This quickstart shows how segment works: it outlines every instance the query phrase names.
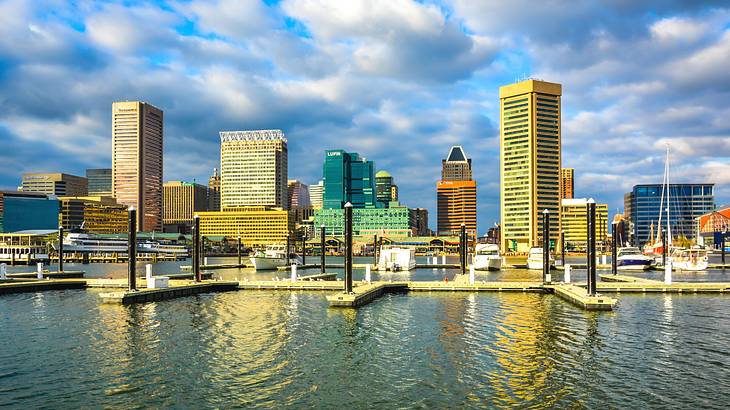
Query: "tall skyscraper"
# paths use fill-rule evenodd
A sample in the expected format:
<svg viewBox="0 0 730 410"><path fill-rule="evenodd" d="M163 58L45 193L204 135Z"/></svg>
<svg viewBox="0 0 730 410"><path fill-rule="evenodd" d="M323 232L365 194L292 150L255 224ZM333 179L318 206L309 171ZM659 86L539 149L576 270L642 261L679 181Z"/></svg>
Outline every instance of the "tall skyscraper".
<svg viewBox="0 0 730 410"><path fill-rule="evenodd" d="M310 201L313 209L321 209L323 205L323 197L324 183L322 179L315 185L310 185L309 187Z"/></svg>
<svg viewBox="0 0 730 410"><path fill-rule="evenodd" d="M414 235L419 236L425 236L429 235L428 218L428 210L425 208L413 208L409 210L409 224Z"/></svg>
<svg viewBox="0 0 730 410"><path fill-rule="evenodd" d="M287 140L281 130L256 130L254 131L240 131L220 132L221 144L221 209L225 211L247 206L261 206L287 209L287 189L288 157Z"/></svg>
<svg viewBox="0 0 730 410"><path fill-rule="evenodd" d="M439 235L458 235L462 224L464 224L470 238L476 238L477 232L477 184L472 178L471 159L467 158L462 146L452 146L446 159L442 160L442 180L437 183L437 230Z"/></svg>
<svg viewBox="0 0 730 410"><path fill-rule="evenodd" d="M207 190L208 202L208 211L220 211L221 201L220 202L221 191L221 187L220 176L216 167L214 169L213 175L209 179Z"/></svg>
<svg viewBox="0 0 730 410"><path fill-rule="evenodd" d="M541 246L542 238L543 210L548 209L551 215L550 239L557 244L560 229L561 107L562 85L536 80L528 80L500 87L500 164L501 168L500 177L501 191L500 200L502 251L528 252L531 246Z"/></svg>
<svg viewBox="0 0 730 410"><path fill-rule="evenodd" d="M376 199L380 207L388 207L388 205L392 199L392 195L393 179L390 173L384 170L380 170L375 174L376 194Z"/></svg>
<svg viewBox="0 0 730 410"><path fill-rule="evenodd" d="M112 197L112 168L107 169L86 169L86 177L88 181L88 196L101 196Z"/></svg>
<svg viewBox="0 0 730 410"><path fill-rule="evenodd" d="M288 209L302 208L311 207L309 189L308 185L304 184L297 180L288 180Z"/></svg>
<svg viewBox="0 0 730 410"><path fill-rule="evenodd" d="M574 198L574 168L561 168L560 191L560 195L561 199L570 199Z"/></svg>
<svg viewBox="0 0 730 410"><path fill-rule="evenodd" d="M146 102L134 101L124 101L112 103L112 194L120 204L136 207L138 219L137 224L139 231L158 231L162 229L163 175L163 111Z"/></svg>
<svg viewBox="0 0 730 410"><path fill-rule="evenodd" d="M348 153L342 150L326 150L323 170L324 180L323 209L341 209L349 201L354 208L376 208L374 168L373 162L369 161L355 153Z"/></svg>
<svg viewBox="0 0 730 410"><path fill-rule="evenodd" d="M206 211L208 207L208 188L199 184L180 181L168 181L163 184L163 211L163 231L170 232L188 233L193 223L194 213L202 211Z"/></svg>
<svg viewBox="0 0 730 410"><path fill-rule="evenodd" d="M23 173L21 185L24 192L38 192L51 195L60 196L83 196L87 195L87 179L83 177L61 173Z"/></svg>

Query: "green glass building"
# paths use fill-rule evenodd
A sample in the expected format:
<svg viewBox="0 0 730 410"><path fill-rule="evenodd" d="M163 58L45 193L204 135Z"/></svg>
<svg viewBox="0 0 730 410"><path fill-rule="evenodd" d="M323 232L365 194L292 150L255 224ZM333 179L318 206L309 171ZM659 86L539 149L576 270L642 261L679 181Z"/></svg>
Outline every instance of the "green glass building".
<svg viewBox="0 0 730 410"><path fill-rule="evenodd" d="M376 198L378 207L387 208L392 200L392 196L393 178L389 172L383 170L379 170L375 175L376 193Z"/></svg>
<svg viewBox="0 0 730 410"><path fill-rule="evenodd" d="M373 234L395 236L409 236L411 231L409 221L409 208L399 205L388 208L367 208L353 209L353 235L369 235ZM323 209L315 211L314 227L325 226L325 234L328 236L344 236L344 209ZM315 229L316 235L319 235L319 229Z"/></svg>
<svg viewBox="0 0 730 410"><path fill-rule="evenodd" d="M323 168L323 209L342 209L346 203L350 202L355 209L376 208L374 168L374 163L365 159L356 153L348 153L342 150L326 150Z"/></svg>

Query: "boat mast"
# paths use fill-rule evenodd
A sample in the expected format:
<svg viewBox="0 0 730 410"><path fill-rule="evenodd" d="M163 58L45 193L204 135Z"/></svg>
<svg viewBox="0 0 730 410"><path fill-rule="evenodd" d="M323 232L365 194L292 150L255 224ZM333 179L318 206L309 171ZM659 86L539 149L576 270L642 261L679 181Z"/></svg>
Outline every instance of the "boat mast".
<svg viewBox="0 0 730 410"><path fill-rule="evenodd" d="M670 153L670 147L667 142L666 153L666 167L665 174L666 172L667 194L666 219L667 229L667 246L671 246L672 242L672 237L670 225L670 219L669 215L670 209ZM669 250L669 248L666 249Z"/></svg>

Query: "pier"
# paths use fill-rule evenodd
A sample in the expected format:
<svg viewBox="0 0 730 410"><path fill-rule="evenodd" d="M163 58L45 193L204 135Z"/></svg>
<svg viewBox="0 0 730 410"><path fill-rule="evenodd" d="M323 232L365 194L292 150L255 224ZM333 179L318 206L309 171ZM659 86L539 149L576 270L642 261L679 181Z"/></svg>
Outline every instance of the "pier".
<svg viewBox="0 0 730 410"><path fill-rule="evenodd" d="M238 289L238 282L208 281L209 282L196 283L181 285L175 285L167 288L151 289L144 289L128 291L101 293L100 298L103 303L129 304L136 303L143 303L194 295L202 293L206 293L228 291L232 291Z"/></svg>

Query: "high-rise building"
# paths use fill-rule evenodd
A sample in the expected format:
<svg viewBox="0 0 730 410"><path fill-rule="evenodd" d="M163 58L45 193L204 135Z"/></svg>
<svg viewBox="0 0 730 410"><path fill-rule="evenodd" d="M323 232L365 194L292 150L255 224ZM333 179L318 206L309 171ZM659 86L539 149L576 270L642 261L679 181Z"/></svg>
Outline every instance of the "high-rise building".
<svg viewBox="0 0 730 410"><path fill-rule="evenodd" d="M88 181L88 195L93 196L112 197L112 168L107 169L86 169L86 177Z"/></svg>
<svg viewBox="0 0 730 410"><path fill-rule="evenodd" d="M164 232L171 232L188 233L192 227L194 214L201 211L206 211L208 207L208 188L199 184L180 181L168 181L163 184L163 228Z"/></svg>
<svg viewBox="0 0 730 410"><path fill-rule="evenodd" d="M216 167L214 169L213 175L209 179L207 190L208 203L207 208L208 211L220 211L221 201L220 203L221 187L220 176Z"/></svg>
<svg viewBox="0 0 730 410"><path fill-rule="evenodd" d="M574 168L561 168L560 189L560 195L561 199L570 199L574 198Z"/></svg>
<svg viewBox="0 0 730 410"><path fill-rule="evenodd" d="M392 185L391 186L391 190L390 200L393 201L398 202L399 200L399 193L398 186L394 184Z"/></svg>
<svg viewBox="0 0 730 410"><path fill-rule="evenodd" d="M255 131L240 131L220 132L221 144L221 211L232 210L240 207L255 206L273 207L287 209L287 188L288 158L287 140L281 130L257 130Z"/></svg>
<svg viewBox="0 0 730 410"><path fill-rule="evenodd" d="M654 234L655 238L660 229L667 229L666 209L669 208L669 223L672 238L683 236L689 239L694 239L696 231L695 227L696 223L695 219L715 209L714 196L714 184L670 184L668 192L663 192L663 184L643 184L634 186L630 197L631 201L631 222L633 226L634 239L637 245L642 245L649 241L653 225ZM661 226L659 222L661 207L665 211L661 213ZM667 193L669 198L667 203Z"/></svg>
<svg viewBox="0 0 730 410"><path fill-rule="evenodd" d="M626 241L631 244L635 244L634 239L634 228L632 219L632 215L633 191L625 194L624 197L624 221L626 232Z"/></svg>
<svg viewBox="0 0 730 410"><path fill-rule="evenodd" d="M298 208L311 208L309 186L297 180L288 180L288 198L287 203L290 210Z"/></svg>
<svg viewBox="0 0 730 410"><path fill-rule="evenodd" d="M380 170L375 174L376 194L376 199L379 207L388 207L389 203L393 200L392 196L393 178L390 173L384 170Z"/></svg>
<svg viewBox="0 0 730 410"><path fill-rule="evenodd" d="M42 193L34 192L0 191L0 232L15 232L25 230L55 230L58 226L59 202L55 197Z"/></svg>
<svg viewBox="0 0 730 410"><path fill-rule="evenodd" d="M342 150L326 150L323 170L324 180L323 201L323 209L342 209L347 202L351 203L354 208L376 208L374 168L373 162L361 157L356 153L348 153Z"/></svg>
<svg viewBox="0 0 730 410"><path fill-rule="evenodd" d="M323 205L323 196L324 184L321 179L316 185L310 185L309 187L310 201L313 209L321 209Z"/></svg>
<svg viewBox="0 0 730 410"><path fill-rule="evenodd" d="M59 224L67 229L83 228L85 232L100 234L126 233L128 230L128 211L126 206L118 204L116 200L108 196L88 196L84 197L62 197L58 198L60 202Z"/></svg>
<svg viewBox="0 0 730 410"><path fill-rule="evenodd" d="M61 173L23 173L21 185L23 192L38 192L50 195L61 196L85 196L87 193L87 179L83 177Z"/></svg>
<svg viewBox="0 0 730 410"><path fill-rule="evenodd" d="M353 209L353 235L371 235L398 236L405 237L410 236L411 232L409 221L409 208L396 204L388 208L357 208ZM344 209L325 209L327 208L316 211L314 224L315 228L324 225L326 236L344 236ZM315 229L315 235L319 237L319 230Z"/></svg>
<svg viewBox="0 0 730 410"><path fill-rule="evenodd" d="M467 158L462 146L452 146L446 159L442 160L442 180L437 183L437 231L439 235L458 235L463 223L470 238L477 238L477 184L472 179L471 159Z"/></svg>
<svg viewBox="0 0 730 410"><path fill-rule="evenodd" d="M561 110L562 85L536 80L528 80L500 87L500 181L501 189L500 202L502 250L516 252L528 252L531 246L541 246L542 238L543 210L547 209L551 214L550 239L558 242L560 229Z"/></svg>
<svg viewBox="0 0 730 410"><path fill-rule="evenodd" d="M163 111L146 102L134 101L125 101L112 103L112 195L120 203L137 209L137 225L140 232L158 231L162 230L163 174Z"/></svg>
<svg viewBox="0 0 730 410"><path fill-rule="evenodd" d="M424 208L413 208L409 210L409 224L414 236L427 236L431 233L428 227L428 209Z"/></svg>
<svg viewBox="0 0 730 410"><path fill-rule="evenodd" d="M587 198L572 198L570 199L563 199L561 203L562 229L567 250L585 250L587 241ZM608 205L596 203L596 238L597 246L602 247L608 233Z"/></svg>
<svg viewBox="0 0 730 410"><path fill-rule="evenodd" d="M233 210L213 212L198 212L200 219L200 230L202 235L223 236L227 238L236 238L240 235L242 242L247 246L258 246L281 243L286 243L286 238L294 227L290 212L282 209L257 206L255 207L239 207Z"/></svg>
<svg viewBox="0 0 730 410"><path fill-rule="evenodd" d="M472 179L471 159L467 158L462 146L452 146L446 159L442 159L442 181L467 181Z"/></svg>

